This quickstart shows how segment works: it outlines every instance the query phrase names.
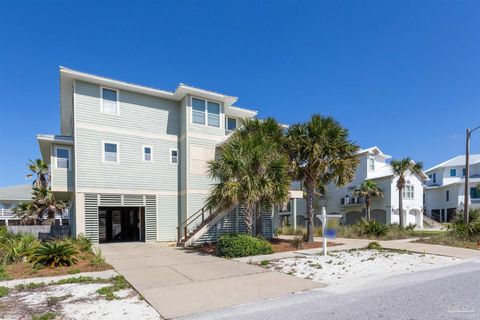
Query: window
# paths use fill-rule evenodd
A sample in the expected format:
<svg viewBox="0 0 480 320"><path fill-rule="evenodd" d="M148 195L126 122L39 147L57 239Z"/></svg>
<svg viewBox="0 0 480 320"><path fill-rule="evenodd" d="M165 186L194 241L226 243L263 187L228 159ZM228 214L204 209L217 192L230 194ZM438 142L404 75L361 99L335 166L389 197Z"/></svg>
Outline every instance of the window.
<svg viewBox="0 0 480 320"><path fill-rule="evenodd" d="M208 125L211 126L216 127L220 127L220 104L208 101Z"/></svg>
<svg viewBox="0 0 480 320"><path fill-rule="evenodd" d="M227 130L232 131L236 129L237 127L237 120L236 118L232 118L228 117L227 120Z"/></svg>
<svg viewBox="0 0 480 320"><path fill-rule="evenodd" d="M170 163L173 164L177 164L178 162L178 151L176 149L172 149L170 150L171 156L171 158Z"/></svg>
<svg viewBox="0 0 480 320"><path fill-rule="evenodd" d="M435 183L436 183L436 173L433 173L432 176L432 182Z"/></svg>
<svg viewBox="0 0 480 320"><path fill-rule="evenodd" d="M206 124L213 127L220 127L220 104L213 102L195 98L192 98L192 122L199 124Z"/></svg>
<svg viewBox="0 0 480 320"><path fill-rule="evenodd" d="M446 192L446 201L448 202L450 197L448 196L450 196L449 191L448 189Z"/></svg>
<svg viewBox="0 0 480 320"><path fill-rule="evenodd" d="M374 157L370 157L369 160L369 165L368 167L370 171L374 171L375 169L375 159Z"/></svg>
<svg viewBox="0 0 480 320"><path fill-rule="evenodd" d="M450 169L450 175L451 177L455 177L456 175L456 169Z"/></svg>
<svg viewBox="0 0 480 320"><path fill-rule="evenodd" d="M109 114L118 115L118 92L115 90L104 88L102 88L102 99L101 112Z"/></svg>
<svg viewBox="0 0 480 320"><path fill-rule="evenodd" d="M107 162L118 162L118 145L115 143L104 143L104 161Z"/></svg>
<svg viewBox="0 0 480 320"><path fill-rule="evenodd" d="M403 190L402 193L402 197L405 199L414 199L414 186L412 185L406 185Z"/></svg>
<svg viewBox="0 0 480 320"><path fill-rule="evenodd" d="M143 160L149 162L153 161L152 160L152 148L148 146L144 146L143 149Z"/></svg>
<svg viewBox="0 0 480 320"><path fill-rule="evenodd" d="M466 174L466 168L463 168L462 171L462 176L465 176Z"/></svg>
<svg viewBox="0 0 480 320"><path fill-rule="evenodd" d="M472 199L476 199L480 198L480 193L477 187L471 187L470 190L470 198Z"/></svg>
<svg viewBox="0 0 480 320"><path fill-rule="evenodd" d="M195 123L201 124L205 124L205 101L200 99L192 98L192 122Z"/></svg>
<svg viewBox="0 0 480 320"><path fill-rule="evenodd" d="M56 168L70 169L70 149L66 148L56 148Z"/></svg>

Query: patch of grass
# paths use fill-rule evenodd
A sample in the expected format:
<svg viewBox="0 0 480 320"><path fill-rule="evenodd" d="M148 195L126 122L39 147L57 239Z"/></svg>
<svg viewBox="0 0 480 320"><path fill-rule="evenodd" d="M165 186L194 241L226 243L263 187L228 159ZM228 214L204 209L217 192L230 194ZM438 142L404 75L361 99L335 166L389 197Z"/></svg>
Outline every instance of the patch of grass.
<svg viewBox="0 0 480 320"><path fill-rule="evenodd" d="M476 249L476 250L480 249L480 246L477 241L473 241L461 238L456 235L452 232L445 232L445 233L437 235L432 236L428 238L423 238L416 241L417 242L440 245L456 247L471 249Z"/></svg>
<svg viewBox="0 0 480 320"><path fill-rule="evenodd" d="M118 295L117 297L114 292L124 289L130 288L130 285L123 276L117 276L111 279L113 281L113 285L101 288L97 290L97 293L104 296L107 300L111 300L118 299Z"/></svg>
<svg viewBox="0 0 480 320"><path fill-rule="evenodd" d="M63 296L52 296L47 298L47 305L50 307L56 306L58 303L68 298L72 297L71 293Z"/></svg>
<svg viewBox="0 0 480 320"><path fill-rule="evenodd" d="M33 282L31 283L23 284L19 284L15 286L15 289L20 292L22 291L29 290L33 290L38 288L45 287L47 284L43 282L37 283L39 282Z"/></svg>
<svg viewBox="0 0 480 320"><path fill-rule="evenodd" d="M262 266L266 266L269 265L270 262L268 260L264 260L260 262L261 267Z"/></svg>
<svg viewBox="0 0 480 320"><path fill-rule="evenodd" d="M74 269L72 269L67 272L70 274L77 274L81 272L81 270L76 268Z"/></svg>
<svg viewBox="0 0 480 320"><path fill-rule="evenodd" d="M0 265L0 281L9 280L13 279L12 278L11 276L7 274L6 270L4 265Z"/></svg>
<svg viewBox="0 0 480 320"><path fill-rule="evenodd" d="M3 297L7 296L10 292L10 289L9 288L4 286L0 286L0 298Z"/></svg>
<svg viewBox="0 0 480 320"><path fill-rule="evenodd" d="M366 249L375 250L381 249L382 248L380 244L378 242L374 241L375 242L371 242L367 245Z"/></svg>
<svg viewBox="0 0 480 320"><path fill-rule="evenodd" d="M411 232L412 236L419 237L429 237L433 236L446 234L446 231L444 230L414 230Z"/></svg>
<svg viewBox="0 0 480 320"><path fill-rule="evenodd" d="M105 279L97 277L98 278L94 278L90 276L78 276L80 277L75 277L63 279L50 283L60 285L64 284L83 283L103 283L110 282L110 279Z"/></svg>
<svg viewBox="0 0 480 320"><path fill-rule="evenodd" d="M32 315L32 320L51 320L58 316L56 315L58 314L51 312L47 312L47 313Z"/></svg>

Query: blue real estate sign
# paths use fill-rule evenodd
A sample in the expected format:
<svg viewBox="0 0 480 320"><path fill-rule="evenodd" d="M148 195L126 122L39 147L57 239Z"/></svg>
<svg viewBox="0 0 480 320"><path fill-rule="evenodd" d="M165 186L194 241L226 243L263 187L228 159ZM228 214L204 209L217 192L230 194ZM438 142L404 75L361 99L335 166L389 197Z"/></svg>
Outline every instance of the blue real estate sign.
<svg viewBox="0 0 480 320"><path fill-rule="evenodd" d="M326 223L324 231L325 232L324 237L328 239L335 239L336 237L339 226L340 216L337 216L327 215Z"/></svg>

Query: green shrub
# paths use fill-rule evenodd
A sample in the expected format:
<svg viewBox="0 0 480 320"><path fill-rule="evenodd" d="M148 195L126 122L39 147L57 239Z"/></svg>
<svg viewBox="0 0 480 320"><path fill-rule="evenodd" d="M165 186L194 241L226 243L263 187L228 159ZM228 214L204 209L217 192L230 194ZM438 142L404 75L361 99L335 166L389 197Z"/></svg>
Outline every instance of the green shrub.
<svg viewBox="0 0 480 320"><path fill-rule="evenodd" d="M370 242L367 246L366 248L369 249L373 250L377 250L382 248L380 244L378 242L374 241L375 242Z"/></svg>
<svg viewBox="0 0 480 320"><path fill-rule="evenodd" d="M464 219L464 215L462 210L456 212L454 218L451 223L447 225L447 230L455 237L460 240L471 241L476 241L480 240L480 209L469 209L469 223L465 226Z"/></svg>
<svg viewBox="0 0 480 320"><path fill-rule="evenodd" d="M374 220L366 221L368 220L363 219L359 222L358 226L360 233L366 236L371 237L376 237L376 238L385 236L387 234L388 230L388 226L382 224Z"/></svg>
<svg viewBox="0 0 480 320"><path fill-rule="evenodd" d="M254 255L269 254L273 253L273 248L271 244L267 241L263 239L244 234L227 234L221 236L218 241L217 251L218 249L218 255L229 258L242 257Z"/></svg>
<svg viewBox="0 0 480 320"><path fill-rule="evenodd" d="M7 296L10 292L10 289L9 288L4 286L0 286L0 298Z"/></svg>
<svg viewBox="0 0 480 320"><path fill-rule="evenodd" d="M8 234L4 237L0 243L0 247L1 261L4 264L8 264L12 263L21 262L25 260L33 254L33 253L40 244L40 242L34 235L26 233L28 234L20 234L18 235Z"/></svg>
<svg viewBox="0 0 480 320"><path fill-rule="evenodd" d="M296 250L305 248L304 247L304 241L303 237L295 237L291 242L291 244L292 248L296 249Z"/></svg>
<svg viewBox="0 0 480 320"><path fill-rule="evenodd" d="M31 260L37 265L48 266L51 268L62 266L71 266L77 262L75 256L77 252L72 244L68 242L63 242L54 241L50 242L46 242L37 248L32 256Z"/></svg>
<svg viewBox="0 0 480 320"><path fill-rule="evenodd" d="M102 267L106 266L107 264L100 248L95 248L93 253L94 255L94 256L90 262L92 265L93 266L101 268Z"/></svg>

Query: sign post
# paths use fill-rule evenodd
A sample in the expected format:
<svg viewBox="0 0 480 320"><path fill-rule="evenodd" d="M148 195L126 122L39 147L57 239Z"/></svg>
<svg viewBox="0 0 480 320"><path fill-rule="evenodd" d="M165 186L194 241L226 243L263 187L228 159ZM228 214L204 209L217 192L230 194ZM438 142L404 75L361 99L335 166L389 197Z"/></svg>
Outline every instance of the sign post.
<svg viewBox="0 0 480 320"><path fill-rule="evenodd" d="M316 215L322 222L322 235L323 255L327 257L327 245L328 239L335 239L338 230L340 218L343 217L339 214L331 214L327 215L325 207L322 207L322 214Z"/></svg>

